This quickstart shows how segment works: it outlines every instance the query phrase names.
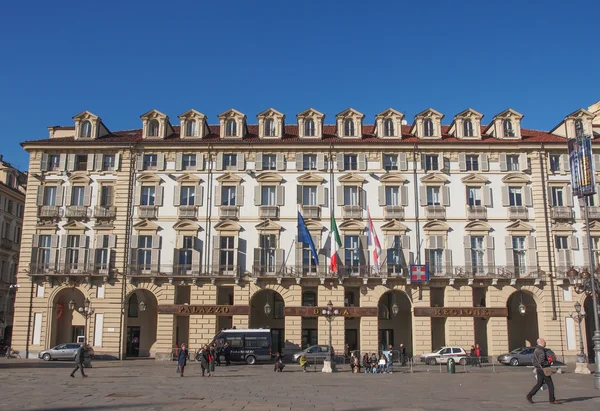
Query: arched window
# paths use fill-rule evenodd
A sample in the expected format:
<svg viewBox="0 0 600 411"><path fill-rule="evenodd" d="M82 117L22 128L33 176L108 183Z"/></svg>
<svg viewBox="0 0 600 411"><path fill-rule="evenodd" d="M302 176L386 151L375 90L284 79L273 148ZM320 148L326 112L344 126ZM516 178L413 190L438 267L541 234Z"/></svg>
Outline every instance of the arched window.
<svg viewBox="0 0 600 411"><path fill-rule="evenodd" d="M428 137L434 136L434 128L433 121L430 119L425 119L424 124L424 134L427 138Z"/></svg>
<svg viewBox="0 0 600 411"><path fill-rule="evenodd" d="M506 137L514 137L515 135L512 122L510 119L505 119L503 123L504 135Z"/></svg>
<svg viewBox="0 0 600 411"><path fill-rule="evenodd" d="M464 137L473 137L473 126L472 121L467 119L468 120L464 120L463 127L463 131Z"/></svg>
<svg viewBox="0 0 600 411"><path fill-rule="evenodd" d="M302 306L309 307L315 307L317 304L317 299L316 292L312 291L306 291L302 293Z"/></svg>
<svg viewBox="0 0 600 411"><path fill-rule="evenodd" d="M186 136L197 136L197 124L196 120L188 120L186 124Z"/></svg>
<svg viewBox="0 0 600 411"><path fill-rule="evenodd" d="M275 127L274 120L272 119L266 119L264 125L264 135L267 136L275 136Z"/></svg>
<svg viewBox="0 0 600 411"><path fill-rule="evenodd" d="M236 136L237 134L237 124L235 120L233 119L231 119L227 121L226 126L226 136Z"/></svg>
<svg viewBox="0 0 600 411"><path fill-rule="evenodd" d="M344 122L344 135L347 136L353 136L355 135L355 131L354 122L352 119L346 119Z"/></svg>
<svg viewBox="0 0 600 411"><path fill-rule="evenodd" d="M128 317L131 318L137 318L138 316L138 299L136 294L132 294L130 298L129 297L128 310Z"/></svg>
<svg viewBox="0 0 600 411"><path fill-rule="evenodd" d="M313 119L306 119L304 125L304 135L308 137L310 136L311 137L315 136L315 124Z"/></svg>
<svg viewBox="0 0 600 411"><path fill-rule="evenodd" d="M88 120L81 122L81 126L80 137L91 137L91 125L90 121L86 121Z"/></svg>
<svg viewBox="0 0 600 411"><path fill-rule="evenodd" d="M153 137L158 137L159 135L159 124L158 120L154 119L155 120L151 120L148 126L148 136Z"/></svg>
<svg viewBox="0 0 600 411"><path fill-rule="evenodd" d="M581 120L576 120L575 123L575 134L577 137L582 136L584 132L583 123Z"/></svg>
<svg viewBox="0 0 600 411"><path fill-rule="evenodd" d="M393 136L395 135L394 128L394 123L392 119L386 119L384 125L384 136Z"/></svg>

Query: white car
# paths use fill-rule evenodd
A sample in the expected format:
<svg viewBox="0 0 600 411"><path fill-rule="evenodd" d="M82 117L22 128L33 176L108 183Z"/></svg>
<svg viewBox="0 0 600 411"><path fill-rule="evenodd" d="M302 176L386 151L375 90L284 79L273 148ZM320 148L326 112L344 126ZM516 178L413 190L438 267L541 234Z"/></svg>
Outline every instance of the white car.
<svg viewBox="0 0 600 411"><path fill-rule="evenodd" d="M442 364L446 364L451 357L456 363L465 364L467 360L466 357L468 356L466 352L462 347L454 346L445 346L440 348L439 348L430 353L421 354L420 358L421 362L423 362L429 365Z"/></svg>

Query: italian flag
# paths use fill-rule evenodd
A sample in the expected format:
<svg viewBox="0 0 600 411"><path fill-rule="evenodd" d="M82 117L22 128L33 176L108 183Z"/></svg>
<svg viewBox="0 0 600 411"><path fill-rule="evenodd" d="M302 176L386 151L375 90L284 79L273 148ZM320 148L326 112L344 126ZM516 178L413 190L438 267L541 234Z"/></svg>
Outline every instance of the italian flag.
<svg viewBox="0 0 600 411"><path fill-rule="evenodd" d="M331 239L330 270L334 273L338 273L338 258L337 251L342 245L337 225L334 217L332 214L331 219Z"/></svg>

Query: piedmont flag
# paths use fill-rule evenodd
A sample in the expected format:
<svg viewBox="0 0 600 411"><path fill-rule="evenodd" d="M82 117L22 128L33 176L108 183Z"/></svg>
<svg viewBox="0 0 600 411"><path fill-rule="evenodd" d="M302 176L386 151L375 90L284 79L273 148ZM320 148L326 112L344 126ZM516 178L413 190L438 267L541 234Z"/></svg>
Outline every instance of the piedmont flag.
<svg viewBox="0 0 600 411"><path fill-rule="evenodd" d="M334 273L338 273L338 258L337 251L342 245L337 226L334 215L331 216L330 241L331 245L330 250L330 270Z"/></svg>
<svg viewBox="0 0 600 411"><path fill-rule="evenodd" d="M382 251L380 243L374 228L372 220L370 214L370 210L368 210L368 241L369 251L372 257L372 259L376 273L379 273L379 257Z"/></svg>
<svg viewBox="0 0 600 411"><path fill-rule="evenodd" d="M298 242L308 243L312 252L314 261L317 266L319 265L318 256L315 247L314 243L303 218L299 210L298 213Z"/></svg>

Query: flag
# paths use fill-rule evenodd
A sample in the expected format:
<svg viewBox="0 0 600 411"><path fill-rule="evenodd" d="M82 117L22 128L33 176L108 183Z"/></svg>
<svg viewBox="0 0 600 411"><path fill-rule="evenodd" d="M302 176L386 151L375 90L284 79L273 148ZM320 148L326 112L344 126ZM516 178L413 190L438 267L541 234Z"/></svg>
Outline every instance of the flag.
<svg viewBox="0 0 600 411"><path fill-rule="evenodd" d="M314 243L303 218L299 210L298 213L298 242L308 243L312 252L315 263L318 267L319 262L318 257Z"/></svg>
<svg viewBox="0 0 600 411"><path fill-rule="evenodd" d="M330 270L334 273L338 273L338 268L339 268L337 251L342 245L337 226L334 215L331 215L331 226L330 230L331 244L330 253L331 251L330 258Z"/></svg>
<svg viewBox="0 0 600 411"><path fill-rule="evenodd" d="M370 214L370 210L368 210L368 239L369 253L371 254L372 260L376 273L379 273L379 257L382 251L380 243L376 233L374 227Z"/></svg>

